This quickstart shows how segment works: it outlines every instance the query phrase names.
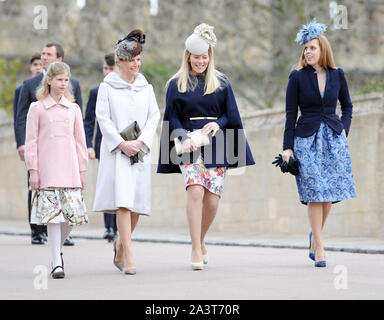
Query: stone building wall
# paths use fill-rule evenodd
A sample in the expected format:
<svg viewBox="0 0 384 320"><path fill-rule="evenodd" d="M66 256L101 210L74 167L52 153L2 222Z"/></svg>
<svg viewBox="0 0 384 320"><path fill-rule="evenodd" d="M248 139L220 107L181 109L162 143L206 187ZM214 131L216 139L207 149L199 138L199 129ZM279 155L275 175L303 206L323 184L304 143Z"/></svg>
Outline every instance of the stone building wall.
<svg viewBox="0 0 384 320"><path fill-rule="evenodd" d="M41 50L47 42L56 41L63 44L66 54L65 60L71 64L74 77L81 81L84 96L87 97L88 89L97 85L102 80L101 63L104 53L111 52L116 41L136 27L142 28L147 33L147 42L142 62L165 66L168 73L174 73L180 64L185 40L197 24L205 22L214 26L218 41L215 50L217 67L228 75L237 91L243 110L259 109L279 105L284 98L285 87L290 69L297 63L301 48L293 41L299 26L315 17L320 21L328 24L327 36L332 44L337 65L345 68L353 92L362 87L365 77L371 77L383 82L384 60L384 2L380 0L345 0L336 2L346 7L348 15L348 29L334 29L329 7L332 1L324 0L313 1L301 0L158 0L159 9L156 16L150 15L150 0L117 0L113 1L87 0L84 9L77 8L76 0L6 0L0 2L0 56L23 58L24 62L33 52ZM45 6L48 11L48 29L36 30L33 24L38 14L34 12L37 5ZM154 85L162 108L164 104L164 79ZM20 76L20 81L27 76L26 68Z"/></svg>

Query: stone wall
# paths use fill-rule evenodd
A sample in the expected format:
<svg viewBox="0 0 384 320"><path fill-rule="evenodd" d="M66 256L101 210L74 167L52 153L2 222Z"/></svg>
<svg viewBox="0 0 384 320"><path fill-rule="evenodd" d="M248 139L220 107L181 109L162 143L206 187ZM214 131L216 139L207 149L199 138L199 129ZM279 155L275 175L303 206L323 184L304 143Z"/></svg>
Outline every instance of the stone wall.
<svg viewBox="0 0 384 320"><path fill-rule="evenodd" d="M87 0L85 8L77 8L76 0L2 0L0 4L0 57L4 56L22 58L25 63L31 54L42 49L47 42L55 41L63 44L66 53L65 60L71 65L74 77L80 80L86 98L89 89L102 81L101 64L104 54L112 51L115 42L134 28L140 27L148 34L143 59L143 66L149 62L167 66L169 72L175 73L180 63L185 40L197 24L205 22L214 26L218 41L215 50L217 67L229 75L238 94L243 109L262 108L279 105L284 97L285 86L290 69L298 60L301 49L294 41L296 33L301 25L316 16L319 21L329 24L327 34L333 47L336 64L346 69L352 92L359 89L367 76L381 80L384 67L384 2L380 0L349 0L337 1L339 5L344 5L348 11L348 29L334 29L332 20L329 13L329 0L308 1L264 0L158 0L159 8L157 16L150 15L150 0L122 1ZM48 14L48 29L35 29L33 24L38 14L34 10L39 5L46 6ZM164 83L155 83L161 108L163 105ZM26 70L20 77L20 81L28 75Z"/></svg>
<svg viewBox="0 0 384 320"><path fill-rule="evenodd" d="M257 165L245 169L230 170L225 182L224 190L216 219L212 228L219 231L264 234L285 234L306 233L309 227L307 216L306 207L299 202L294 176L282 173L271 164L277 154L281 152L284 121L284 108L275 109L255 112L242 115L248 139ZM371 94L353 98L354 110L351 128L348 138L351 154L357 197L334 205L324 233L330 235L361 237L365 236L384 237L384 210L382 201L384 194L384 94ZM17 219L26 220L27 210L26 167L18 158L13 135L13 121L0 110L0 219ZM185 209L186 195L182 175L160 175L155 173L159 146L157 137L153 146L152 187L152 216L143 218L140 224L153 227L187 227ZM97 172L97 161L91 161L87 175L87 187L85 194L87 207L92 208ZM102 214L90 213L90 223L103 225Z"/></svg>

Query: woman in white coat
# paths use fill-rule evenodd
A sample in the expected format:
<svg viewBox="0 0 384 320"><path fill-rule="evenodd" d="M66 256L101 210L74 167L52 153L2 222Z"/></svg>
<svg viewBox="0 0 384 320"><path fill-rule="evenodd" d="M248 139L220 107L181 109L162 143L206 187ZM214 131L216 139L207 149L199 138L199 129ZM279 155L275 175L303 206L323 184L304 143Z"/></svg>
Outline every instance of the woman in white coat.
<svg viewBox="0 0 384 320"><path fill-rule="evenodd" d="M101 144L99 167L93 211L117 213L116 221L120 237L114 243L115 255L113 261L115 266L126 274L135 274L136 270L131 245L131 235L138 221L140 215L150 215L151 195L151 157L150 153L152 142L159 121L160 115L153 88L139 71L141 66L140 55L146 36L139 30L134 30L126 37L115 45L115 57L119 72L111 72L104 78L104 82L100 84L98 94L96 106L96 116L103 136ZM125 141L119 133L135 121L140 126L141 133L137 140ZM131 158L136 155L141 149L145 154L142 160L131 165Z"/></svg>

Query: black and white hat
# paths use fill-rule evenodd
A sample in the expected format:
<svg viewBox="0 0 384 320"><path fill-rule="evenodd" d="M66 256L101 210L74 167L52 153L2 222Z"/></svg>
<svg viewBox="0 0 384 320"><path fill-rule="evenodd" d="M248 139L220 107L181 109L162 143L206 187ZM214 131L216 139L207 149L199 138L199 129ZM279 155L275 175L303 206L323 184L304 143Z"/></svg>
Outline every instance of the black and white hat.
<svg viewBox="0 0 384 320"><path fill-rule="evenodd" d="M145 34L139 29L135 29L128 34L125 38L118 41L115 46L115 52L117 56L120 60L125 60L134 58L142 52L142 46L145 42Z"/></svg>

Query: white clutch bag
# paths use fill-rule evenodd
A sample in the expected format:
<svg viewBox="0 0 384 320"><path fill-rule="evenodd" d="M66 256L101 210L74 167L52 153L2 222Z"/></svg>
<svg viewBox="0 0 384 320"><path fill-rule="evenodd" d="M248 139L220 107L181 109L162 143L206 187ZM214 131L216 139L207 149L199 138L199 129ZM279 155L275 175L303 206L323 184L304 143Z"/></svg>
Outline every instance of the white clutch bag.
<svg viewBox="0 0 384 320"><path fill-rule="evenodd" d="M209 144L210 143L208 135L202 133L202 129L191 132L190 131L187 135L193 140L197 147L201 147ZM177 154L177 155L181 155L182 153L191 152L188 150L183 150L182 144L178 138L174 139L175 146L175 150Z"/></svg>

